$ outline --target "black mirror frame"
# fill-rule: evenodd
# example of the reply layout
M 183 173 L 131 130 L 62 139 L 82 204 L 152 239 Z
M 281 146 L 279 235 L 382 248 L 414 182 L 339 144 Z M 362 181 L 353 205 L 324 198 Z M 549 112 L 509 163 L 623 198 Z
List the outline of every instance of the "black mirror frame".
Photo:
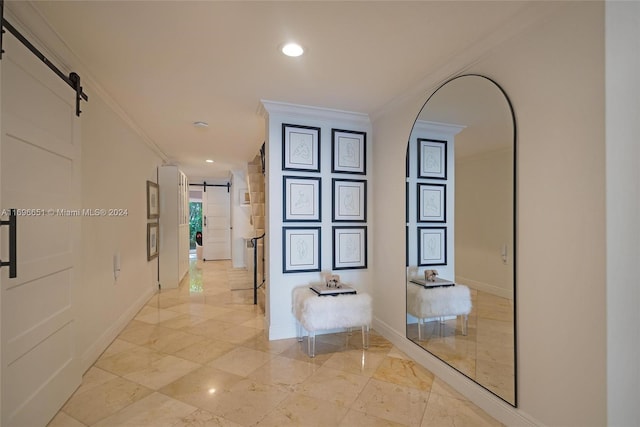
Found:
M 513 212 L 514 216 L 513 225 L 513 315 L 514 341 L 514 403 L 508 401 L 485 386 L 470 378 L 465 374 L 447 363 L 435 354 L 428 352 L 448 366 L 473 381 L 480 386 L 513 407 L 518 407 L 518 360 L 517 295 L 517 255 L 518 251 L 517 228 L 518 219 L 517 202 L 517 189 L 518 185 L 517 170 L 518 149 L 517 144 L 518 137 L 516 116 L 511 100 L 503 88 L 496 81 L 489 77 L 479 74 L 470 73 L 458 75 L 447 80 L 441 84 L 431 93 L 418 112 L 411 128 L 412 131 L 420 115 L 431 99 L 446 85 L 458 79 L 465 77 L 480 77 L 492 83 L 503 95 L 508 105 L 511 115 L 513 130 Z M 408 268 L 408 231 L 405 224 L 406 252 L 406 263 Z M 407 178 L 409 168 L 408 157 L 410 140 L 407 141 L 406 172 Z M 407 329 L 405 329 L 405 337 L 417 346 L 427 351 L 417 343 L 409 339 Z M 405 313 L 408 312 L 407 301 L 407 289 L 405 285 Z M 405 211 L 408 212 L 408 199 L 405 195 Z

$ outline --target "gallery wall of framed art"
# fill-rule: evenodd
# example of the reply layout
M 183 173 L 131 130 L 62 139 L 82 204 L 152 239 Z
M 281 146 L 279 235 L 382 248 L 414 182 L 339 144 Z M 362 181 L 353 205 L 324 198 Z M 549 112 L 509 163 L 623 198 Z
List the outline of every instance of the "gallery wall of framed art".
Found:
M 282 243 L 283 273 L 317 272 L 327 268 L 334 270 L 367 269 L 367 235 L 367 131 L 331 127 L 330 132 L 323 132 L 323 128 L 301 123 L 282 123 L 282 207 L 282 220 L 287 226 L 282 229 Z M 331 220 L 331 233 L 325 233 L 326 242 L 322 242 L 323 206 L 330 207 L 330 213 L 325 218 Z M 331 265 L 322 266 L 321 253 L 330 250 Z M 320 227 L 289 227 L 290 223 L 311 225 L 320 223 Z M 322 191 L 325 186 L 330 186 L 330 196 Z M 321 155 L 326 151 L 330 156 L 330 162 Z
M 341 281 L 363 292 L 369 291 L 373 279 L 370 275 L 369 264 L 371 258 L 372 238 L 370 232 L 372 223 L 371 200 L 372 185 L 370 175 L 372 169 L 371 124 L 368 116 L 364 114 L 266 101 L 262 101 L 267 130 L 266 151 L 266 182 L 269 189 L 266 228 L 269 272 L 267 293 L 271 304 L 281 308 L 269 313 L 270 336 L 287 337 L 295 335 L 295 323 L 290 313 L 291 293 L 294 287 L 322 282 L 324 275 L 331 273 L 339 274 Z

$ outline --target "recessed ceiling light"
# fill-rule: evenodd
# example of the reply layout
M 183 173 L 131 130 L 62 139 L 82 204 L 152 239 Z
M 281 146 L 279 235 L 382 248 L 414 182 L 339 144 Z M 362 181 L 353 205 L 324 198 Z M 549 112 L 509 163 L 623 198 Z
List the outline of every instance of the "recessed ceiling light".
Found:
M 214 160 L 208 159 L 205 161 L 208 163 L 214 163 Z
M 203 121 L 196 121 L 192 123 L 194 124 L 193 125 L 198 128 L 205 128 L 209 126 L 208 123 L 207 123 Z
M 284 45 L 283 45 L 281 49 L 282 53 L 286 55 L 292 57 L 296 57 L 300 56 L 304 53 L 304 49 L 299 44 L 295 43 L 288 43 Z

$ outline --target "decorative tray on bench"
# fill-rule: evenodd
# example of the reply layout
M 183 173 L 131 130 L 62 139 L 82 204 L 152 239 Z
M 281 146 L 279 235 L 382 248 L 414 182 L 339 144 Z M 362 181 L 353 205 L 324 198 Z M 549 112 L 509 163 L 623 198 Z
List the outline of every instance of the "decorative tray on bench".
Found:
M 319 296 L 334 296 L 346 294 L 355 294 L 357 293 L 355 289 L 347 286 L 343 286 L 339 288 L 332 287 L 328 287 L 322 284 L 318 284 L 310 286 L 310 289 L 315 292 Z
M 451 281 L 437 278 L 433 281 L 427 281 L 424 279 L 416 278 L 409 281 L 413 283 L 427 288 L 444 287 L 448 287 L 455 286 L 455 283 Z

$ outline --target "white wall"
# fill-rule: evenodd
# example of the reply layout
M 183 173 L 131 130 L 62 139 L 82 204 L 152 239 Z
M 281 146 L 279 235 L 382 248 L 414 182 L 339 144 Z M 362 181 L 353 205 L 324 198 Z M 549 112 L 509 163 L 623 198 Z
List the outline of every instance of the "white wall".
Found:
M 640 146 L 637 139 L 640 134 L 640 79 L 640 2 L 608 2 L 606 6 L 606 149 L 607 213 L 607 375 L 608 411 L 607 426 L 640 426 L 640 406 L 637 401 L 640 394 L 640 334 L 638 330 L 640 323 L 640 263 L 640 186 L 640 169 L 637 164 L 640 157 Z
M 253 234 L 253 228 L 250 223 L 251 209 L 250 205 L 241 205 L 241 191 L 248 188 L 246 173 L 241 170 L 232 170 L 231 218 L 232 226 L 231 242 L 232 262 L 234 268 L 242 268 L 248 266 L 245 257 L 245 242 L 244 238 Z
M 456 207 L 455 215 L 456 233 L 455 238 L 456 280 L 478 289 L 506 298 L 513 299 L 513 260 L 508 255 L 505 263 L 501 256 L 501 248 L 507 244 L 507 254 L 513 254 L 513 192 L 514 188 L 513 177 L 513 149 L 501 149 L 456 159 L 456 185 L 455 189 Z
M 156 182 L 156 168 L 162 161 L 142 141 L 107 105 L 91 87 L 87 86 L 84 90 L 91 95 L 90 102 L 84 104 L 81 118 L 82 134 L 82 208 L 127 208 L 128 216 L 110 218 L 100 217 L 82 217 L 82 259 L 80 287 L 77 297 L 78 317 L 78 338 L 77 347 L 84 369 L 88 368 L 137 311 L 157 289 L 157 276 L 158 260 L 147 261 L 146 246 L 146 180 Z M 114 280 L 113 267 L 113 255 L 119 251 L 121 259 L 121 270 L 119 278 Z
M 488 75 L 503 87 L 513 103 L 518 125 L 518 236 L 517 292 L 518 388 L 519 409 L 513 412 L 427 355 L 420 356 L 423 364 L 448 377 L 454 385 L 501 419 L 533 419 L 547 425 L 601 426 L 606 424 L 605 222 L 603 5 L 598 3 L 567 3 L 545 22 L 512 39 L 480 58 L 469 57 L 466 71 Z M 374 153 L 374 176 L 377 194 L 386 195 L 373 201 L 376 223 L 386 225 L 375 229 L 375 239 L 386 244 L 376 247 L 374 259 L 374 309 L 377 327 L 398 343 L 404 335 L 405 306 L 404 279 L 404 210 L 395 207 L 404 205 L 405 146 L 413 120 L 429 93 L 418 93 L 390 107 L 372 122 L 377 144 Z
M 331 224 L 332 177 L 341 177 L 347 179 L 367 179 L 368 265 L 368 269 L 343 270 L 337 271 L 342 281 L 365 293 L 371 291 L 373 252 L 374 243 L 372 202 L 374 191 L 371 169 L 373 169 L 371 153 L 374 149 L 368 115 L 264 101 L 267 119 L 266 164 L 266 241 L 267 295 L 265 320 L 268 325 L 269 340 L 294 337 L 296 333 L 295 320 L 292 314 L 292 291 L 295 287 L 321 281 L 321 272 L 301 273 L 283 273 L 282 225 L 316 227 L 321 225 L 321 257 L 322 271 L 330 271 L 332 267 L 332 225 L 345 225 L 347 224 Z M 321 128 L 321 174 L 289 171 L 282 171 L 282 123 L 296 124 Z M 283 223 L 283 175 L 322 177 L 321 223 Z M 331 128 L 367 132 L 367 175 L 331 174 Z M 358 226 L 366 224 L 359 223 L 354 225 Z

